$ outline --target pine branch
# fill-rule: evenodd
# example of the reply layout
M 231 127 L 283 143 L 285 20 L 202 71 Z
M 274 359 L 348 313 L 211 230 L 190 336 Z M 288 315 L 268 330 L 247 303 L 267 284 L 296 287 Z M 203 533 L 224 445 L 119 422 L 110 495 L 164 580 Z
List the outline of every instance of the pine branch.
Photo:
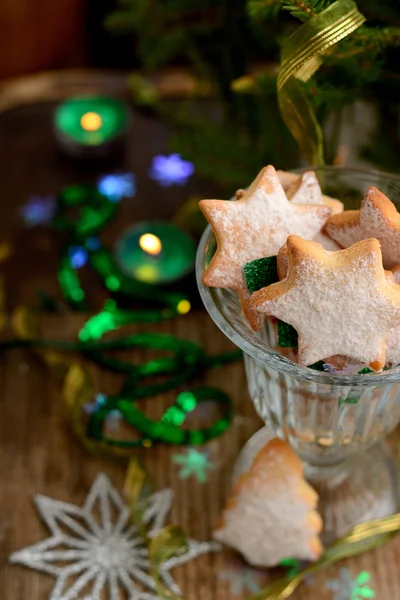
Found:
M 292 16 L 297 18 L 302 21 L 306 21 L 315 16 L 322 11 L 332 4 L 331 0 L 282 0 L 282 8 L 290 12 Z
M 338 62 L 362 54 L 364 58 L 367 53 L 374 55 L 368 57 L 369 61 L 389 47 L 395 47 L 400 45 L 400 27 L 387 27 L 383 28 L 369 27 L 363 25 L 354 32 L 348 38 L 344 40 L 336 47 L 331 55 L 333 62 Z
M 246 9 L 249 16 L 253 21 L 257 22 L 265 20 L 269 20 L 276 17 L 280 10 L 282 4 L 281 0 L 248 0 L 246 5 Z

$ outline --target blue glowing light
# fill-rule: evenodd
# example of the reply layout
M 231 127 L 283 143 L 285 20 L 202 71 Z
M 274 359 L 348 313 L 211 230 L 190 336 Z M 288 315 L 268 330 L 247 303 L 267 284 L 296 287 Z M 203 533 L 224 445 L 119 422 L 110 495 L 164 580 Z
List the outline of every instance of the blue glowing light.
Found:
M 21 209 L 21 215 L 25 223 L 29 227 L 33 227 L 39 225 L 47 225 L 51 223 L 54 215 L 56 204 L 56 198 L 50 195 L 46 196 L 35 195 L 30 198 Z
M 89 237 L 86 241 L 86 248 L 91 251 L 95 251 L 99 249 L 101 246 L 101 242 L 99 238 L 92 236 L 94 237 Z
M 101 406 L 105 405 L 107 398 L 107 397 L 105 394 L 101 393 L 97 393 L 95 396 L 95 401 L 97 406 Z
M 169 187 L 174 184 L 182 186 L 186 184 L 189 178 L 194 172 L 194 166 L 191 162 L 183 160 L 179 154 L 172 154 L 168 156 L 159 155 L 154 157 L 150 168 L 148 174 L 150 178 L 156 181 L 163 187 Z
M 105 424 L 108 431 L 109 432 L 116 432 L 120 426 L 123 417 L 121 412 L 117 409 L 111 411 L 110 412 L 107 417 L 106 422 Z
M 112 202 L 116 203 L 120 202 L 122 198 L 134 196 L 136 192 L 135 177 L 132 173 L 123 173 L 121 174 L 110 174 L 102 176 L 98 181 L 97 188 L 99 192 L 107 197 Z
M 88 261 L 88 254 L 84 247 L 78 246 L 71 246 L 68 250 L 68 254 L 70 261 L 71 266 L 75 269 L 79 269 L 83 267 Z

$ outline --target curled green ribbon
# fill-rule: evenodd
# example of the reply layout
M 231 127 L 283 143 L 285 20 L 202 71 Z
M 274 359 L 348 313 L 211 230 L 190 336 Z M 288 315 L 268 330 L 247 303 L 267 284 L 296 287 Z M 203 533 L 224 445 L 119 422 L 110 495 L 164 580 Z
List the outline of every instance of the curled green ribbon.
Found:
M 135 404 L 136 400 L 164 391 L 168 385 L 170 390 L 177 385 L 177 378 L 172 378 L 167 382 L 145 387 L 132 387 L 129 396 L 123 396 L 124 388 L 117 396 L 104 396 L 102 403 L 91 416 L 87 425 L 83 421 L 84 407 L 94 398 L 94 387 L 88 371 L 75 362 L 71 367 L 64 381 L 63 396 L 70 411 L 73 430 L 86 448 L 119 456 L 130 456 L 137 447 L 149 447 L 158 442 L 191 445 L 200 444 L 220 435 L 229 426 L 231 419 L 231 407 L 229 397 L 221 390 L 207 387 L 195 389 L 178 394 L 174 404 L 167 409 L 159 421 L 148 418 Z M 222 405 L 225 415 L 207 428 L 192 430 L 182 429 L 185 420 L 198 404 L 205 401 L 212 401 Z M 104 423 L 109 414 L 116 410 L 120 412 L 125 422 L 136 430 L 137 435 L 128 439 L 113 438 L 103 432 Z
M 323 140 L 323 134 L 310 101 L 300 83 L 308 81 L 322 63 L 322 56 L 334 45 L 354 31 L 365 21 L 365 17 L 359 12 L 353 0 L 338 0 L 329 7 L 300 26 L 284 43 L 277 83 L 278 99 L 281 115 L 297 142 L 306 160 L 313 165 L 324 165 Z
M 150 447 L 156 443 L 194 445 L 203 443 L 222 434 L 229 427 L 232 417 L 232 408 L 228 394 L 216 388 L 204 387 L 178 393 L 174 404 L 167 409 L 159 422 L 149 418 L 137 407 L 136 402 L 176 388 L 208 368 L 216 368 L 235 361 L 241 357 L 241 351 L 236 350 L 215 355 L 207 355 L 199 345 L 188 340 L 182 340 L 168 334 L 145 332 L 122 336 L 109 340 L 99 340 L 97 334 L 91 338 L 87 335 L 87 341 L 59 341 L 40 338 L 38 324 L 34 312 L 22 307 L 13 314 L 13 327 L 21 338 L 0 342 L 0 353 L 15 348 L 28 348 L 34 350 L 50 366 L 55 367 L 64 379 L 63 395 L 71 416 L 73 430 L 86 448 L 118 456 L 130 456 L 138 446 Z M 125 379 L 118 394 L 111 396 L 101 395 L 102 403 L 93 405 L 95 391 L 88 369 L 79 365 L 74 358 L 65 354 L 72 351 L 81 353 L 84 358 L 108 370 L 124 375 Z M 200 402 L 212 401 L 222 407 L 223 415 L 208 427 L 192 430 L 182 428 L 188 416 Z M 122 440 L 104 433 L 104 422 L 113 411 L 119 411 L 125 423 L 135 430 L 134 435 Z M 168 352 L 170 356 L 160 356 L 143 363 L 125 360 L 108 355 L 111 351 L 132 350 L 136 348 L 149 349 L 159 352 Z M 84 419 L 85 411 L 89 406 L 95 408 L 89 419 Z M 148 383 L 148 377 L 154 378 Z M 114 314 L 118 320 L 117 310 Z

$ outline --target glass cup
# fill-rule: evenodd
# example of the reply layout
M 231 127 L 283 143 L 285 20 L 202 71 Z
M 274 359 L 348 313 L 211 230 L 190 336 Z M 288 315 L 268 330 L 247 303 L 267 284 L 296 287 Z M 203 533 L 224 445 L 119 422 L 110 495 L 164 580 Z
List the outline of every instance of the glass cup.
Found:
M 337 374 L 312 370 L 294 363 L 277 351 L 274 329 L 268 322 L 260 332 L 254 332 L 249 328 L 242 314 L 236 293 L 231 290 L 205 287 L 200 279 L 214 254 L 216 241 L 209 225 L 203 235 L 198 248 L 196 270 L 200 295 L 210 316 L 227 337 L 243 351 L 249 393 L 257 411 L 267 426 L 265 435 L 270 437 L 270 432 L 288 442 L 303 461 L 305 476 L 319 493 L 319 511 L 324 521 L 323 541 L 327 542 L 344 534 L 359 522 L 392 514 L 397 510 L 398 502 L 397 470 L 395 462 L 382 440 L 400 422 L 400 366 L 377 374 Z M 326 167 L 315 170 L 324 194 L 341 200 L 347 209 L 357 208 L 368 186 L 374 185 L 400 207 L 400 176 L 368 170 Z

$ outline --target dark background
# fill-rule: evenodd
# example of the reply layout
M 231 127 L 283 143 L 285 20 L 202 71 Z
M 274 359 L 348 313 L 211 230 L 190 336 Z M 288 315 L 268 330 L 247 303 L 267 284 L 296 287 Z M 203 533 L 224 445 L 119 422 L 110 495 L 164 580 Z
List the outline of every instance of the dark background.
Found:
M 130 68 L 136 66 L 134 55 L 134 39 L 132 35 L 126 36 L 121 35 L 115 36 L 106 31 L 103 24 L 105 18 L 117 5 L 116 0 L 0 0 L 0 79 L 31 73 L 35 71 L 79 67 L 88 67 L 114 69 Z

